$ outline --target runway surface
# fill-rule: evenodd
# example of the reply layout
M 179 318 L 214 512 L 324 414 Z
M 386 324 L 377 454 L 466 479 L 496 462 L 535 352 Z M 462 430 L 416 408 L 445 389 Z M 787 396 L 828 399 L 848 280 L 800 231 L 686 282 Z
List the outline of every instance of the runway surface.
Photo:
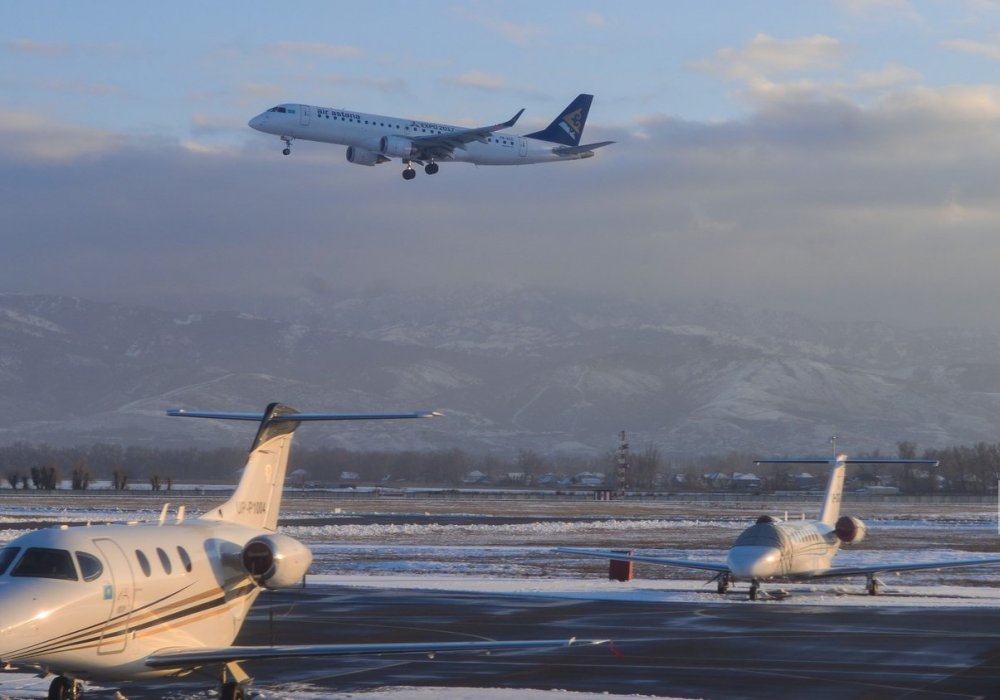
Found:
M 262 596 L 237 643 L 262 644 L 537 638 L 610 637 L 616 641 L 610 646 L 469 656 L 344 658 L 247 664 L 263 697 L 338 697 L 384 686 L 447 686 L 493 688 L 535 688 L 690 698 L 832 698 L 936 700 L 1000 696 L 1000 609 L 826 606 L 716 603 L 707 604 L 565 599 L 505 594 L 361 589 L 321 585 Z M 207 698 L 211 680 L 196 678 L 125 690 L 131 700 Z

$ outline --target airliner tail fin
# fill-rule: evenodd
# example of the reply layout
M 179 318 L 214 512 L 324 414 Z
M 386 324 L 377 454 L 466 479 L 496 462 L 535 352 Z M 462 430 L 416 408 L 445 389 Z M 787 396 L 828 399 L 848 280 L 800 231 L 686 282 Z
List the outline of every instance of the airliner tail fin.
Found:
M 571 147 L 575 147 L 579 145 L 591 104 L 593 100 L 593 95 L 587 94 L 579 94 L 550 125 L 543 130 L 526 135 L 526 137 L 555 143 Z

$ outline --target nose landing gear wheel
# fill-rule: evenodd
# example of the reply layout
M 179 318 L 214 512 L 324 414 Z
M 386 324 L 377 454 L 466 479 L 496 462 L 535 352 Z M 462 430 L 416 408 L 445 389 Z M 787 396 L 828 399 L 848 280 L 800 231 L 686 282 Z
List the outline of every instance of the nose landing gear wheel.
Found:
M 285 147 L 282 151 L 283 155 L 288 156 L 291 152 L 290 146 L 293 139 L 291 137 L 283 136 L 279 138 L 285 143 Z

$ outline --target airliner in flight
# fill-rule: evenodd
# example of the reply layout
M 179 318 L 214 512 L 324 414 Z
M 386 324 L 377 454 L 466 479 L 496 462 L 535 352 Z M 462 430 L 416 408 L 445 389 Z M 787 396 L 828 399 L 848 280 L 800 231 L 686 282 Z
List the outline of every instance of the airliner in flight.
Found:
M 259 427 L 239 483 L 230 499 L 196 518 L 186 520 L 181 509 L 171 521 L 165 506 L 157 523 L 69 527 L 65 525 L 24 534 L 0 549 L 0 666 L 56 675 L 49 687 L 48 700 L 73 700 L 82 697 L 82 680 L 125 682 L 164 676 L 182 676 L 202 668 L 220 673 L 220 700 L 243 700 L 249 677 L 240 664 L 247 660 L 345 655 L 462 652 L 572 646 L 592 641 L 554 640 L 292 645 L 259 647 L 231 646 L 261 590 L 291 587 L 301 582 L 313 558 L 308 546 L 276 530 L 293 431 L 304 421 L 415 419 L 435 416 L 433 412 L 382 414 L 301 413 L 281 404 L 270 404 L 263 414 L 169 411 L 174 416 L 252 421 Z
M 603 550 L 559 548 L 558 552 L 583 556 L 648 563 L 714 572 L 718 594 L 726 593 L 733 582 L 750 581 L 749 596 L 752 601 L 757 599 L 761 582 L 773 580 L 802 580 L 857 576 L 867 576 L 867 593 L 877 595 L 879 588 L 878 575 L 882 573 L 999 564 L 999 557 L 933 562 L 903 562 L 858 566 L 833 566 L 832 561 L 842 544 L 855 544 L 863 540 L 867 531 L 863 521 L 855 517 L 839 515 L 847 464 L 920 464 L 937 465 L 937 461 L 890 459 L 851 459 L 840 455 L 832 459 L 786 459 L 758 460 L 756 464 L 775 463 L 798 464 L 827 464 L 830 468 L 830 475 L 821 509 L 816 520 L 781 520 L 765 514 L 737 537 L 724 562 L 674 559 L 650 555 L 632 555 Z
M 415 177 L 414 163 L 423 165 L 426 175 L 438 173 L 440 162 L 457 161 L 483 165 L 517 165 L 574 160 L 592 157 L 597 149 L 615 142 L 611 141 L 580 144 L 593 96 L 581 93 L 545 129 L 522 136 L 497 133 L 514 126 L 524 109 L 507 121 L 483 127 L 467 128 L 417 120 L 362 113 L 349 110 L 298 104 L 283 104 L 273 107 L 249 120 L 249 126 L 259 131 L 279 136 L 284 143 L 283 155 L 290 155 L 292 141 L 298 139 L 346 145 L 346 158 L 350 163 L 373 166 L 399 157 L 404 164 L 403 177 L 408 180 Z

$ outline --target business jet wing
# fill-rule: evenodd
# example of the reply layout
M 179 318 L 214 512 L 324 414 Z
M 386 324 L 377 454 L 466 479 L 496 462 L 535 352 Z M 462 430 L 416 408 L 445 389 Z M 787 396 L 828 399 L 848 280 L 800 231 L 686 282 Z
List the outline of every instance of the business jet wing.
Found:
M 929 562 L 891 563 L 862 566 L 841 566 L 805 575 L 811 578 L 821 578 L 844 577 L 885 573 L 967 567 L 982 565 L 993 565 L 1000 564 L 1000 557 Z
M 650 563 L 669 566 L 725 573 L 731 572 L 727 564 L 691 560 L 667 558 L 648 555 L 640 555 L 621 553 L 608 550 L 591 550 L 571 548 L 558 548 L 554 551 L 561 553 L 623 561 L 632 561 Z
M 447 133 L 413 137 L 411 141 L 421 152 L 419 156 L 423 159 L 447 160 L 456 148 L 464 148 L 466 144 L 473 142 L 484 142 L 494 132 L 511 127 L 515 124 L 523 112 L 523 108 L 510 119 L 501 123 L 475 128 L 458 130 Z
M 210 664 L 237 662 L 252 660 L 338 656 L 407 654 L 427 654 L 465 652 L 506 651 L 512 650 L 588 646 L 606 644 L 609 640 L 582 640 L 571 638 L 563 639 L 496 641 L 418 643 L 303 645 L 287 645 L 263 647 L 237 646 L 214 649 L 201 649 L 169 650 L 147 657 L 145 664 L 151 668 L 194 668 Z

